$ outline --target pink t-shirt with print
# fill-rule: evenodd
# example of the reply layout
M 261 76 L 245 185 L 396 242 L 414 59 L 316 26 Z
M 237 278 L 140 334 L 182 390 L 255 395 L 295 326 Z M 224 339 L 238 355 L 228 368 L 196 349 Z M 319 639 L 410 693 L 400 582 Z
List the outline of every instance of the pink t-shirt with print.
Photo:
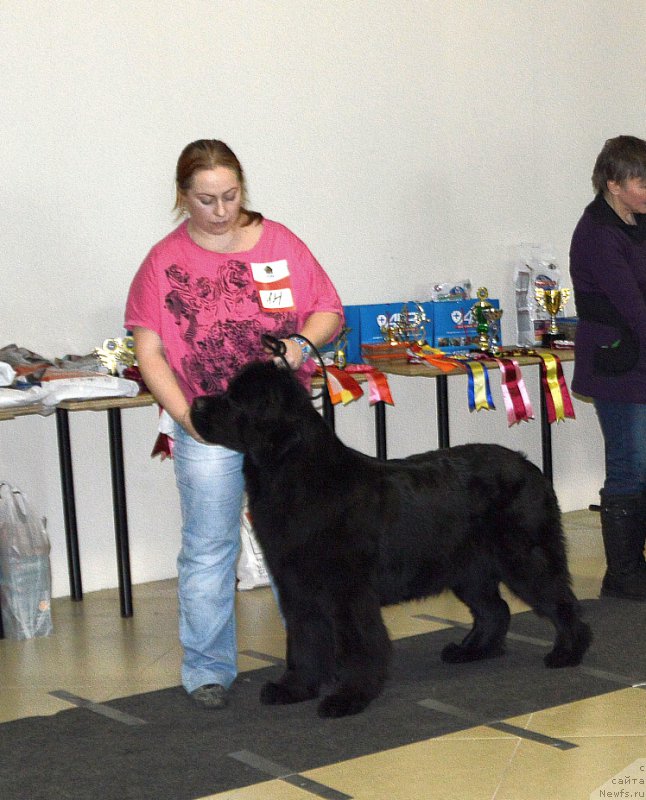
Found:
M 304 243 L 282 224 L 265 219 L 260 240 L 250 251 L 235 253 L 215 253 L 202 248 L 189 237 L 186 221 L 153 247 L 137 272 L 130 287 L 125 316 L 125 328 L 144 327 L 158 333 L 164 346 L 166 357 L 189 404 L 195 396 L 223 391 L 234 374 L 245 364 L 257 358 L 266 359 L 260 340 L 262 332 L 281 338 L 299 331 L 309 316 L 318 311 L 342 313 L 341 301 L 331 281 Z M 310 360 L 301 371 L 307 375 L 316 367 Z

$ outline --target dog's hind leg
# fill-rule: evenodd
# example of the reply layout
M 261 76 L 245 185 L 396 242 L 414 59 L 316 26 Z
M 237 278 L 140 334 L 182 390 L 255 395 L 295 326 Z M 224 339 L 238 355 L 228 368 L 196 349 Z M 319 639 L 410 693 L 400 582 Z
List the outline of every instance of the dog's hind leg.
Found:
M 592 633 L 589 625 L 581 620 L 578 603 L 572 593 L 571 599 L 563 600 L 555 605 L 552 615 L 536 607 L 537 614 L 549 616 L 555 626 L 557 633 L 553 649 L 544 658 L 544 662 L 547 667 L 554 668 L 579 665 L 592 640 Z
M 544 658 L 544 662 L 547 667 L 554 668 L 579 665 L 592 640 L 592 633 L 589 625 L 582 621 L 579 604 L 569 585 L 569 577 L 567 573 L 551 574 L 539 573 L 527 578 L 527 582 L 519 583 L 517 574 L 504 581 L 515 594 L 532 608 L 538 616 L 548 618 L 557 630 L 553 649 Z
M 499 594 L 497 582 L 492 579 L 485 582 L 481 579 L 473 584 L 452 587 L 456 596 L 466 604 L 472 613 L 474 623 L 472 629 L 461 642 L 447 645 L 443 650 L 441 656 L 442 660 L 449 663 L 460 663 L 500 656 L 504 653 L 505 638 L 509 627 L 510 617 L 509 607 Z
M 363 592 L 353 592 L 339 604 L 336 613 L 336 683 L 334 691 L 323 699 L 319 705 L 318 714 L 322 717 L 340 717 L 359 713 L 381 693 L 386 678 L 392 646 L 382 618 L 379 600 L 371 590 Z

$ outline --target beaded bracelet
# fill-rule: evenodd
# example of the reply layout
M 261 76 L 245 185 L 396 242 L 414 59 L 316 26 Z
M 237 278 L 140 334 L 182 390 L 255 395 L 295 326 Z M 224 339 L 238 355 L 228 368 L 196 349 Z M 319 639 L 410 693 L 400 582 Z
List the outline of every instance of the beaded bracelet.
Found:
M 293 340 L 297 343 L 301 350 L 303 364 L 309 359 L 311 355 L 312 349 L 309 343 L 302 337 L 296 334 L 292 334 L 289 338 Z

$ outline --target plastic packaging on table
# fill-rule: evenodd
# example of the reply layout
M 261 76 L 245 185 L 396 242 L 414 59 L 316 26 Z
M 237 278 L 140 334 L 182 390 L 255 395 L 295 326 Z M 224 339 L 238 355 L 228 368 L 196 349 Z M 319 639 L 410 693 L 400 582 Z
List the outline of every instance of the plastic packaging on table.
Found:
M 520 244 L 514 270 L 514 284 L 516 299 L 516 342 L 518 346 L 531 348 L 542 345 L 542 335 L 546 329 L 551 316 L 540 306 L 536 298 L 536 289 L 561 289 L 561 272 L 552 255 L 551 247 L 538 244 Z M 558 316 L 564 316 L 564 311 L 560 311 Z
M 10 364 L 0 361 L 0 386 L 10 386 L 13 382 L 14 378 L 16 377 L 16 373 L 13 369 Z
M 52 634 L 53 628 L 51 614 L 51 577 L 49 556 L 50 544 L 43 521 L 31 506 L 24 494 L 6 482 L 0 482 L 0 605 L 4 635 L 7 639 L 25 639 Z

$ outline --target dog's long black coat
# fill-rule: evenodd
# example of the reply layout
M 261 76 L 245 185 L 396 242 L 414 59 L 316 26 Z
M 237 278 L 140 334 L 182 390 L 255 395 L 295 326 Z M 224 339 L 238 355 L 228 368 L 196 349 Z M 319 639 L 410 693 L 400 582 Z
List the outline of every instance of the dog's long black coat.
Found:
M 578 604 L 571 590 L 558 503 L 549 481 L 522 455 L 497 445 L 471 444 L 384 462 L 345 447 L 313 407 L 308 393 L 288 371 L 260 361 L 248 366 L 233 379 L 226 394 L 197 398 L 192 407 L 192 423 L 204 439 L 244 453 L 244 474 L 254 528 L 277 587 L 287 628 L 287 667 L 279 681 L 265 684 L 260 699 L 267 704 L 293 703 L 318 696 L 324 684 L 333 687 L 319 705 L 320 716 L 341 716 L 359 712 L 379 695 L 386 677 L 391 647 L 379 606 L 437 594 L 448 587 L 470 608 L 475 624 L 462 642 L 448 645 L 441 654 L 446 662 L 462 662 L 501 655 L 510 619 L 509 608 L 498 592 L 501 581 L 537 613 L 550 619 L 556 628 L 555 648 L 543 659 L 549 668 L 579 664 L 591 640 L 590 628 L 580 619 Z

